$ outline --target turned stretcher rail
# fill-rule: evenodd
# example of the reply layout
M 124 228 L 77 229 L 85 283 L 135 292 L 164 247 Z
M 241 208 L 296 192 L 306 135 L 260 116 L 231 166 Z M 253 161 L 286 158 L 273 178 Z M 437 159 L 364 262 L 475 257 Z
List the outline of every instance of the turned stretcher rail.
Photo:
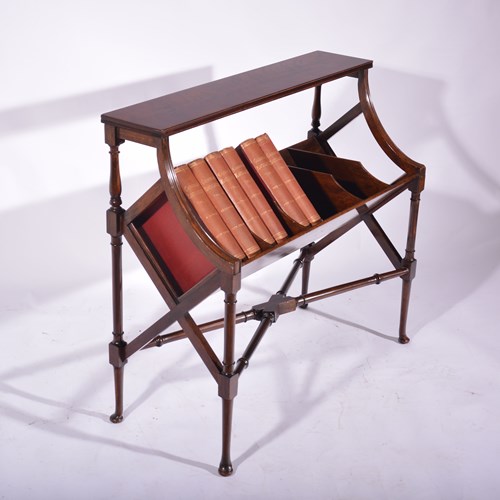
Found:
M 374 275 L 369 277 L 342 284 L 294 297 L 287 297 L 282 293 L 283 299 L 289 302 L 294 302 L 294 307 L 289 312 L 293 310 L 297 307 L 302 307 L 310 303 L 328 298 L 337 295 L 370 285 L 379 284 L 388 280 L 407 275 L 410 269 L 404 268 L 394 270 Z M 142 349 L 147 349 L 153 347 L 160 347 L 164 345 L 187 337 L 183 330 L 172 332 L 158 336 L 149 343 L 145 345 Z M 262 320 L 263 313 L 263 309 L 259 308 L 252 308 L 251 310 L 243 311 L 236 315 L 236 324 L 245 323 L 250 320 Z M 224 325 L 224 318 L 223 318 L 200 324 L 199 328 L 202 333 L 206 333 L 217 330 L 222 329 Z M 269 323 L 273 322 L 273 318 L 266 316 L 266 323 L 269 318 Z

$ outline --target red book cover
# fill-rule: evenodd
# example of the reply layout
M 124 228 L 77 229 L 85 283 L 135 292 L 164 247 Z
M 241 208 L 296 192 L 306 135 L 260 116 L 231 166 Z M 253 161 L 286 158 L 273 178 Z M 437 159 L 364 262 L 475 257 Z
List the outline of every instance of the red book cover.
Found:
M 210 233 L 218 244 L 231 255 L 239 259 L 243 259 L 245 254 L 230 231 L 206 194 L 204 190 L 187 164 L 178 167 L 175 169 L 180 186 Z
M 246 255 L 250 257 L 260 251 L 260 248 L 217 179 L 204 159 L 198 159 L 189 163 L 189 167 L 219 214 Z
M 309 226 L 309 221 L 290 193 L 287 187 L 270 162 L 255 139 L 249 139 L 240 144 L 240 146 L 250 165 L 270 194 L 282 210 L 292 219 L 303 226 Z
M 224 190 L 246 224 L 250 231 L 268 244 L 274 244 L 275 240 L 252 203 L 229 167 L 226 161 L 220 152 L 213 152 L 206 156 L 205 159 Z
M 321 218 L 292 173 L 272 141 L 266 133 L 256 137 L 257 142 L 275 170 L 306 217 L 311 224 L 318 222 Z
M 280 241 L 287 237 L 286 231 L 282 225 L 245 165 L 234 148 L 229 147 L 219 151 L 238 182 L 247 195 L 250 201 L 268 229 L 276 241 Z

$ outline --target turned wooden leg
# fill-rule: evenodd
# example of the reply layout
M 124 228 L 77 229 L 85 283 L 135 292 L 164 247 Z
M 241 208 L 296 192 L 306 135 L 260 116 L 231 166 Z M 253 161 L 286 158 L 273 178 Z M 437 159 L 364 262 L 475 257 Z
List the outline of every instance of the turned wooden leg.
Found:
M 239 287 L 239 275 L 237 279 L 233 280 L 231 285 L 225 293 L 224 339 L 224 350 L 223 369 L 220 376 L 219 387 L 219 394 L 222 399 L 222 455 L 218 471 L 221 476 L 229 476 L 233 473 L 233 469 L 230 452 L 231 444 L 233 405 L 234 398 L 237 393 L 238 374 L 234 373 L 235 359 L 234 361 L 236 314 L 236 291 Z
M 123 316 L 122 293 L 122 275 L 121 252 L 122 245 L 121 236 L 111 236 L 112 256 L 112 293 L 113 315 L 113 340 L 109 346 L 109 359 L 114 369 L 115 403 L 115 412 L 110 416 L 110 420 L 114 423 L 120 423 L 123 419 L 123 390 L 124 368 L 126 361 L 125 349 L 127 344 L 123 339 Z
M 400 316 L 399 341 L 402 344 L 407 344 L 410 340 L 406 333 L 406 329 L 408 314 L 411 288 L 411 284 L 416 272 L 416 259 L 414 258 L 415 250 L 416 231 L 417 225 L 420 196 L 418 191 L 412 192 L 410 210 L 408 235 L 405 256 L 403 260 L 403 266 L 409 270 L 408 274 L 402 277 L 403 284 L 402 287 L 401 312 Z
M 233 405 L 234 399 L 222 399 L 222 455 L 218 471 L 221 476 L 229 476 L 233 473 L 233 469 L 230 452 L 231 446 L 232 425 Z
M 399 331 L 399 343 L 403 344 L 407 344 L 410 340 L 406 333 L 406 328 L 408 315 L 409 303 L 411 287 L 411 279 L 407 279 L 404 276 L 403 281 L 402 292 L 401 309 Z
M 126 361 L 125 349 L 127 344 L 123 340 L 122 257 L 122 245 L 124 210 L 121 206 L 121 180 L 119 164 L 119 145 L 122 141 L 116 139 L 116 130 L 112 127 L 106 126 L 105 131 L 106 142 L 110 147 L 110 179 L 109 183 L 110 201 L 110 207 L 107 211 L 107 231 L 111 238 L 112 262 L 112 298 L 113 320 L 113 340 L 109 346 L 109 359 L 114 368 L 115 404 L 115 412 L 109 417 L 113 423 L 120 423 L 123 419 L 123 374 Z
M 123 419 L 123 382 L 124 366 L 119 367 L 114 367 L 114 375 L 115 397 L 115 411 L 110 417 L 110 421 L 113 423 L 120 423 Z
M 302 280 L 301 295 L 305 295 L 308 293 L 311 263 L 314 257 L 313 255 L 306 255 L 303 262 L 302 276 Z M 300 308 L 305 309 L 308 307 L 308 303 L 299 306 Z

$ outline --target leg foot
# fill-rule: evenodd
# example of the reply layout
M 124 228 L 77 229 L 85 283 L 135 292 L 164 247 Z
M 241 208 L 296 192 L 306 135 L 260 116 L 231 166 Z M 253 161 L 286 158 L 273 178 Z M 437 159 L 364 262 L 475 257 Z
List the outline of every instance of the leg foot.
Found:
M 223 464 L 221 463 L 218 469 L 219 474 L 224 477 L 232 476 L 233 470 L 232 464 Z
M 109 418 L 111 422 L 115 424 L 119 423 L 123 421 L 123 415 L 118 414 L 114 413 L 109 417 Z
M 410 338 L 405 335 L 402 336 L 400 335 L 398 340 L 400 344 L 406 344 L 410 342 Z

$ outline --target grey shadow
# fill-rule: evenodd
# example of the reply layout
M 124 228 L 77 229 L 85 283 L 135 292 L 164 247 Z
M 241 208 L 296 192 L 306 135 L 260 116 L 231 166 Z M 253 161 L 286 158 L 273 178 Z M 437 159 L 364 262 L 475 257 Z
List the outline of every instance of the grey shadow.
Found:
M 135 400 L 128 404 L 124 411 L 125 418 L 131 414 L 145 403 L 154 394 L 172 382 L 189 380 L 191 382 L 204 376 L 209 377 L 211 376 L 200 358 L 198 357 L 193 349 L 190 355 L 183 355 L 181 358 L 171 362 L 169 367 L 162 370 L 151 380 L 149 384 Z M 214 392 L 216 387 L 214 384 Z M 185 339 L 186 343 L 189 340 Z
M 2 318 L 7 319 L 19 313 L 34 297 L 38 302 L 64 294 L 94 282 L 109 278 L 110 273 L 109 240 L 105 232 L 105 212 L 108 207 L 109 194 L 107 184 L 109 176 L 109 161 L 108 148 L 102 141 L 103 182 L 101 186 L 52 198 L 43 202 L 30 204 L 0 213 L 0 232 L 5 243 L 0 248 L 0 298 L 2 305 Z M 0 137 L 71 122 L 90 116 L 95 117 L 96 127 L 101 127 L 100 116 L 103 112 L 167 94 L 211 80 L 213 76 L 212 68 L 208 66 L 187 71 L 97 91 L 0 111 Z M 155 163 L 151 172 L 132 178 L 127 178 L 123 188 L 133 192 L 145 191 L 158 177 Z M 209 146 L 215 147 L 214 129 L 209 125 L 203 127 Z M 85 154 L 80 145 L 76 136 L 73 148 Z M 124 206 L 134 201 L 124 199 Z M 57 150 L 57 143 L 54 139 L 54 155 Z M 125 271 L 131 266 L 125 261 Z
M 66 426 L 56 422 L 45 421 L 41 422 L 39 426 L 35 423 L 38 419 L 37 415 L 26 412 L 6 404 L 2 404 L 2 413 L 5 417 L 25 424 L 32 430 L 36 428 L 46 433 L 52 434 L 59 437 L 113 447 L 131 452 L 131 453 L 157 457 L 200 469 L 205 471 L 213 475 L 218 476 L 217 468 L 208 464 L 186 458 L 157 449 L 135 445 L 116 439 L 103 437 L 87 432 Z
M 70 356 L 67 354 L 49 357 L 45 357 L 34 363 L 18 366 L 10 370 L 0 373 L 0 391 L 6 394 L 10 394 L 28 400 L 51 407 L 62 409 L 71 413 L 76 413 L 89 416 L 103 420 L 108 420 L 108 416 L 103 413 L 88 410 L 83 408 L 79 408 L 74 405 L 45 397 L 43 394 L 32 392 L 17 388 L 10 382 L 27 376 L 35 376 L 40 373 L 45 372 L 52 372 L 57 375 L 57 369 L 72 362 L 76 359 L 86 359 L 104 354 L 103 349 L 100 344 L 81 349 Z M 99 384 L 102 379 L 102 374 L 100 373 L 91 377 L 89 374 L 82 385 L 73 392 L 72 397 L 72 401 L 81 401 L 91 394 L 95 391 L 95 386 Z
M 2 320 L 25 312 L 26 304 L 34 297 L 38 303 L 60 296 L 64 296 L 72 291 L 99 281 L 110 279 L 110 257 L 109 240 L 105 226 L 105 214 L 109 197 L 106 185 L 102 185 L 19 208 L 1 212 L 0 217 L 0 231 L 6 244 L 0 246 L 0 297 L 3 309 Z M 127 179 L 129 187 L 140 186 L 149 187 L 156 179 L 155 173 Z M 124 258 L 124 272 L 138 266 L 135 260 Z
M 370 334 L 386 340 L 394 342 L 399 344 L 398 337 L 391 336 L 378 331 L 356 322 L 350 321 L 333 315 L 327 312 L 326 312 L 310 306 L 306 309 L 310 312 L 323 317 L 334 322 L 342 324 Z M 395 309 L 395 317 L 397 314 L 397 309 Z
M 446 94 L 449 89 L 443 81 L 420 75 L 376 67 L 377 83 L 376 90 L 372 88 L 372 96 L 376 107 L 378 102 L 383 103 L 384 111 L 380 116 L 383 124 L 387 121 L 390 125 L 386 127 L 391 136 L 393 131 L 396 144 L 403 144 L 411 150 L 420 149 L 428 142 L 437 138 L 443 141 L 452 156 L 452 164 L 445 166 L 432 163 L 432 159 L 428 160 L 428 175 L 432 176 L 433 169 L 441 169 L 448 166 L 454 169 L 448 175 L 453 176 L 455 169 L 462 169 L 470 173 L 471 177 L 478 181 L 485 190 L 495 195 L 500 195 L 500 182 L 498 176 L 493 176 L 486 165 L 482 164 L 467 148 L 463 141 L 458 137 L 451 120 L 447 115 L 445 106 Z M 490 135 L 492 140 L 491 147 L 496 139 L 495 131 L 490 130 L 488 126 L 500 112 L 500 101 L 492 104 L 489 110 L 491 117 L 484 116 L 484 123 L 475 123 L 474 128 L 484 128 L 484 132 Z M 418 161 L 424 162 L 423 159 L 413 158 Z
M 265 363 L 275 367 L 274 376 L 276 386 L 280 388 L 280 397 L 275 399 L 280 406 L 279 411 L 282 417 L 273 427 L 269 429 L 252 445 L 234 460 L 233 464 L 236 470 L 243 463 L 279 437 L 307 418 L 313 411 L 327 399 L 334 397 L 335 393 L 343 388 L 351 379 L 354 373 L 359 372 L 359 364 L 355 363 L 336 380 L 327 386 L 322 379 L 320 367 L 327 351 L 323 348 L 318 348 L 319 350 L 308 357 L 309 363 L 307 372 L 298 384 L 291 384 L 290 380 L 294 378 L 292 374 L 294 364 L 291 359 L 284 363 L 279 359 L 269 361 Z M 251 364 L 258 366 L 258 362 Z
M 445 104 L 448 88 L 444 81 L 426 76 L 376 66 L 369 74 L 372 101 L 384 127 L 397 146 L 416 161 L 427 164 L 427 175 L 429 179 L 437 169 L 449 168 L 454 169 L 449 172 L 450 179 L 458 169 L 464 170 L 488 192 L 494 195 L 500 195 L 500 182 L 498 176 L 489 171 L 490 167 L 480 162 L 475 155 L 470 152 L 455 130 L 452 121 L 447 115 Z M 340 92 L 335 102 L 330 94 L 326 94 L 323 113 L 322 128 L 328 127 L 328 120 L 349 109 L 339 109 L 340 105 L 350 106 L 354 105 L 352 92 Z M 435 164 L 432 158 L 417 157 L 409 152 L 418 150 L 425 151 L 426 143 L 440 139 L 449 151 L 449 165 Z M 362 153 L 363 148 L 359 148 L 359 140 L 357 136 L 350 142 L 348 127 L 330 140 L 333 150 L 345 147 L 355 156 Z M 492 104 L 489 110 L 490 116 L 484 116 L 484 123 L 476 123 L 474 128 L 484 129 L 484 133 L 491 136 L 491 151 L 493 151 L 497 133 L 488 126 L 500 112 L 500 101 Z M 361 116 L 356 120 L 364 122 L 364 118 Z M 330 107 L 336 112 L 331 113 Z
M 189 459 L 157 449 L 130 444 L 119 439 L 107 438 L 81 430 L 73 428 L 62 422 L 42 417 L 32 412 L 21 410 L 4 401 L 0 403 L 0 408 L 4 417 L 25 424 L 30 432 L 38 430 L 64 438 L 89 442 L 118 448 L 136 454 L 154 456 L 204 470 L 218 477 L 217 467 L 194 460 Z M 98 412 L 78 407 L 73 404 L 59 401 L 15 387 L 11 382 L 17 378 L 55 369 L 59 366 L 70 363 L 76 358 L 67 356 L 56 356 L 52 358 L 47 358 L 31 364 L 16 368 L 0 374 L 0 391 L 6 395 L 10 395 L 46 406 L 62 410 L 68 415 L 78 414 L 99 419 L 111 425 L 108 415 Z M 82 401 L 86 395 L 92 394 L 97 386 L 102 383 L 102 374 L 98 372 L 92 381 L 87 377 L 81 387 L 76 389 L 72 397 L 72 401 Z M 156 380 L 128 409 L 126 413 L 130 413 L 139 404 L 149 397 L 156 390 L 166 383 L 161 375 L 160 381 Z M 79 359 L 97 355 L 101 350 L 100 346 L 93 346 L 72 354 Z M 168 378 L 172 380 L 172 369 Z M 70 420 L 68 416 L 64 421 Z
M 209 81 L 214 77 L 212 67 L 206 66 L 182 72 L 130 83 L 95 91 L 3 110 L 0 114 L 0 137 L 45 127 L 56 125 L 94 115 L 98 122 L 102 113 L 157 97 Z
M 414 281 L 410 310 L 409 325 L 410 333 L 437 319 L 461 301 L 475 292 L 500 267 L 500 212 L 486 213 L 466 200 L 429 191 L 423 193 L 422 208 L 417 239 L 417 256 L 418 264 L 417 275 Z

